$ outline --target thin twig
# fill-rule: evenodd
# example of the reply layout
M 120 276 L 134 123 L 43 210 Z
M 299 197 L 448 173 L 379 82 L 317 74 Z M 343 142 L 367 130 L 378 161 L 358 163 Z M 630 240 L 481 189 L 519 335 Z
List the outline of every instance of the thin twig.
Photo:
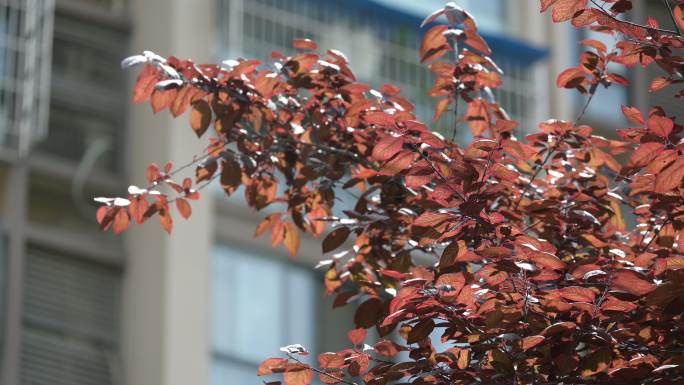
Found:
M 428 164 L 431 168 L 434 173 L 438 176 L 447 187 L 463 201 L 466 201 L 465 197 L 449 183 L 446 177 L 442 173 L 432 162 L 428 157 L 413 144 L 409 144 L 413 150 L 419 154 Z
M 618 18 L 612 15 L 594 0 L 590 0 L 594 5 L 599 8 L 602 13 L 606 16 L 609 17 L 615 21 L 621 23 L 648 30 L 675 35 L 677 36 L 681 36 L 680 32 L 664 29 L 647 26 L 632 22 L 618 19 Z
M 353 382 L 346 381 L 344 378 L 340 378 L 324 371 L 316 368 L 307 364 L 306 364 L 294 356 L 288 353 L 287 352 L 287 356 L 291 359 L 295 361 L 300 364 L 308 366 L 310 370 L 325 376 L 336 381 L 349 385 L 358 385 L 357 383 Z
M 652 237 L 647 244 L 643 247 L 641 251 L 642 253 L 647 251 L 653 242 L 659 235 L 659 234 L 662 230 L 669 222 L 671 218 L 668 216 L 662 224 L 661 226 L 654 230 L 654 233 Z
M 595 81 L 592 85 L 589 91 L 590 94 L 585 103 L 580 113 L 576 119 L 575 120 L 573 125 L 576 126 L 586 113 L 591 102 L 598 88 L 599 82 L 600 81 Z
M 670 5 L 668 0 L 663 0 L 663 1 L 668 9 L 671 19 L 675 28 L 677 32 L 681 35 L 681 31 L 679 28 L 674 15 L 672 7 Z

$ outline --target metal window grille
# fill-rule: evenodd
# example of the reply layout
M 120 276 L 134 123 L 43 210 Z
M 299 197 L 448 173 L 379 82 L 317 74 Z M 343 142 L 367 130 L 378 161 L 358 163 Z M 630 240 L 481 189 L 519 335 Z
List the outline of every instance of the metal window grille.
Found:
M 26 155 L 32 143 L 46 135 L 50 84 L 50 65 L 54 0 L 0 0 L 0 147 L 16 156 Z
M 252 56 L 262 58 L 268 57 L 272 51 L 291 52 L 291 42 L 293 38 L 304 37 L 316 40 L 323 49 L 333 48 L 338 49 L 347 55 L 357 76 L 377 87 L 385 83 L 392 83 L 402 88 L 402 94 L 415 104 L 417 114 L 423 121 L 431 121 L 436 101 L 426 95 L 434 83 L 434 75 L 429 72 L 426 66 L 419 63 L 418 50 L 420 43 L 420 32 L 417 25 L 394 25 L 382 20 L 382 15 L 364 14 L 346 9 L 340 2 L 328 1 L 284 0 L 223 0 L 220 4 L 221 46 L 223 56 Z M 522 127 L 532 124 L 535 102 L 534 92 L 529 92 L 529 83 L 532 77 L 532 70 L 504 57 L 497 57 L 495 52 L 495 59 L 505 73 L 503 86 L 495 92 L 500 103 L 514 119 L 519 120 Z M 438 129 L 449 133 L 453 124 L 453 114 L 445 114 Z M 461 135 L 468 135 L 465 128 L 461 128 Z

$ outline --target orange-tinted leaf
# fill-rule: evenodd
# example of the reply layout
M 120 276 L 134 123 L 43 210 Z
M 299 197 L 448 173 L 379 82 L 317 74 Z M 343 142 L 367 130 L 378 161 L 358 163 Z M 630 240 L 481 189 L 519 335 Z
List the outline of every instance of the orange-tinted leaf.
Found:
M 297 49 L 302 49 L 315 50 L 319 47 L 318 46 L 313 40 L 309 39 L 303 39 L 299 38 L 301 39 L 294 39 L 293 42 L 293 47 Z
M 291 222 L 285 222 L 285 231 L 283 243 L 285 247 L 292 256 L 296 255 L 301 243 L 299 231 L 295 224 Z
M 160 222 L 165 231 L 170 234 L 173 228 L 173 219 L 169 211 L 168 210 L 164 210 L 159 213 Z
M 587 6 L 587 0 L 557 0 L 553 6 L 552 17 L 553 22 L 561 22 L 569 20 L 577 13 L 582 10 Z
M 403 137 L 386 136 L 377 143 L 374 147 L 371 155 L 374 160 L 381 161 L 385 161 L 391 158 L 400 151 L 403 147 L 404 141 Z
M 367 330 L 363 328 L 357 328 L 359 329 L 354 329 L 349 331 L 348 333 L 348 337 L 351 342 L 355 345 L 359 345 L 363 343 L 367 335 Z
M 133 102 L 138 103 L 149 100 L 155 89 L 155 86 L 159 79 L 157 70 L 152 64 L 145 64 L 138 77 L 133 90 Z
M 448 27 L 445 25 L 437 25 L 426 32 L 422 41 L 420 49 L 420 53 L 421 63 L 437 59 L 444 55 L 448 50 L 449 48 L 447 40 L 443 33 Z
M 400 352 L 406 350 L 406 349 L 392 341 L 386 340 L 382 340 L 377 343 L 373 346 L 375 351 L 379 354 L 386 357 L 392 357 L 396 355 Z
M 632 154 L 629 161 L 629 165 L 635 167 L 641 167 L 645 166 L 655 159 L 658 154 L 664 149 L 664 145 L 662 143 L 654 142 L 648 142 L 640 145 Z
M 205 133 L 209 126 L 211 122 L 212 118 L 212 114 L 211 109 L 207 101 L 203 99 L 201 99 L 194 102 L 192 110 L 190 116 L 190 123 L 191 127 L 198 137 L 200 137 Z
M 284 372 L 287 364 L 287 359 L 281 358 L 270 358 L 263 361 L 260 365 L 257 371 L 257 375 L 260 376 L 269 375 L 275 373 L 280 373 Z
M 451 99 L 447 98 L 445 99 L 441 99 L 437 104 L 435 109 L 435 113 L 433 118 L 433 122 L 438 122 L 441 117 L 446 110 L 449 105 L 451 101 Z
M 191 216 L 192 210 L 190 205 L 186 199 L 181 198 L 177 198 L 176 203 L 177 210 L 178 210 L 181 216 L 185 219 L 189 218 Z
M 672 84 L 672 80 L 666 77 L 657 77 L 652 80 L 652 81 L 649 87 L 649 92 L 655 92 L 660 90 Z
M 407 169 L 412 163 L 416 156 L 414 152 L 407 150 L 401 152 L 394 157 L 383 165 L 378 174 L 385 175 L 395 175 Z
M 114 218 L 112 227 L 114 234 L 120 234 L 128 228 L 130 222 L 130 218 L 127 210 L 123 208 L 119 208 Z
M 557 2 L 559 0 L 541 0 L 540 11 L 540 12 L 544 12 L 551 6 Z
M 624 115 L 629 121 L 635 124 L 639 125 L 643 125 L 645 124 L 645 120 L 643 114 L 638 109 L 634 107 L 630 107 L 623 105 L 621 107 Z
M 654 192 L 664 194 L 670 192 L 679 187 L 684 176 L 684 156 L 680 156 L 676 161 L 662 171 L 656 177 L 654 189 Z
M 572 286 L 568 287 L 565 287 L 559 290 L 560 296 L 569 301 L 578 302 L 584 302 L 591 303 L 594 301 L 596 294 L 595 292 L 588 288 L 577 286 Z
M 674 18 L 678 28 L 681 30 L 684 30 L 684 4 L 680 2 L 680 3 L 675 6 L 674 5 L 673 12 Z
M 573 88 L 580 84 L 585 78 L 586 74 L 581 68 L 577 67 L 573 67 L 565 70 L 559 74 L 556 83 L 558 88 Z
M 300 364 L 289 364 L 283 376 L 284 381 L 286 385 L 309 385 L 313 379 L 313 372 L 308 365 Z
M 545 337 L 540 335 L 536 335 L 534 336 L 530 336 L 523 338 L 521 342 L 521 346 L 523 351 L 526 351 L 537 346 L 543 342 L 544 342 L 545 338 Z
M 339 354 L 331 352 L 326 352 L 318 355 L 318 360 L 320 368 L 325 369 L 337 369 L 341 368 L 345 365 L 345 361 L 343 356 Z
M 177 95 L 177 88 L 172 88 L 167 90 L 155 90 L 152 94 L 150 103 L 153 110 L 155 114 L 167 108 L 172 104 L 175 99 Z
M 670 135 L 674 126 L 674 122 L 669 118 L 654 114 L 649 117 L 647 124 L 648 129 L 655 134 L 661 137 L 666 138 Z
M 646 295 L 655 289 L 655 284 L 645 280 L 643 276 L 632 270 L 623 269 L 613 273 L 612 281 L 612 289 L 615 290 L 629 293 L 638 296 Z

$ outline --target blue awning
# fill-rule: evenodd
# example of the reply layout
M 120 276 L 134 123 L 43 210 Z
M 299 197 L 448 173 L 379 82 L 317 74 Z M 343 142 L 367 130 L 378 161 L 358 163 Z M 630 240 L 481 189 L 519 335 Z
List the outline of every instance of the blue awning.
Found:
M 520 39 L 515 38 L 496 33 L 481 31 L 481 35 L 488 43 L 493 52 L 494 58 L 501 58 L 510 62 L 526 65 L 544 59 L 548 56 L 549 52 L 548 48 L 535 46 Z M 341 5 L 348 10 L 378 16 L 380 22 L 401 26 L 411 26 L 417 29 L 422 21 L 425 15 L 417 15 L 386 4 L 377 2 L 372 0 L 327 0 L 334 1 L 337 5 Z M 426 26 L 420 33 L 422 34 L 429 29 Z

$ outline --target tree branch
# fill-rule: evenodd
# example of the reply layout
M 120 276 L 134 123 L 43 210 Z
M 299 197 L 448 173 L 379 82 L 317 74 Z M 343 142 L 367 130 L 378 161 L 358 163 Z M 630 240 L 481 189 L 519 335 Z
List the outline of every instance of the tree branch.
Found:
M 324 371 L 316 368 L 305 363 L 300 360 L 294 356 L 288 353 L 287 352 L 287 356 L 298 363 L 309 367 L 309 369 L 315 372 L 325 376 L 336 381 L 349 385 L 358 385 L 357 383 L 353 382 L 346 381 L 344 378 L 340 378 Z
M 679 28 L 674 15 L 672 7 L 670 5 L 668 0 L 663 0 L 663 1 L 668 9 L 670 16 L 677 33 L 681 35 L 681 31 Z
M 664 29 L 647 26 L 632 22 L 618 19 L 618 18 L 611 14 L 607 11 L 599 4 L 595 0 L 591 0 L 592 4 L 594 4 L 605 16 L 609 17 L 615 21 L 624 24 L 630 25 L 635 27 L 653 31 L 670 34 L 678 36 L 682 36 L 680 32 Z

